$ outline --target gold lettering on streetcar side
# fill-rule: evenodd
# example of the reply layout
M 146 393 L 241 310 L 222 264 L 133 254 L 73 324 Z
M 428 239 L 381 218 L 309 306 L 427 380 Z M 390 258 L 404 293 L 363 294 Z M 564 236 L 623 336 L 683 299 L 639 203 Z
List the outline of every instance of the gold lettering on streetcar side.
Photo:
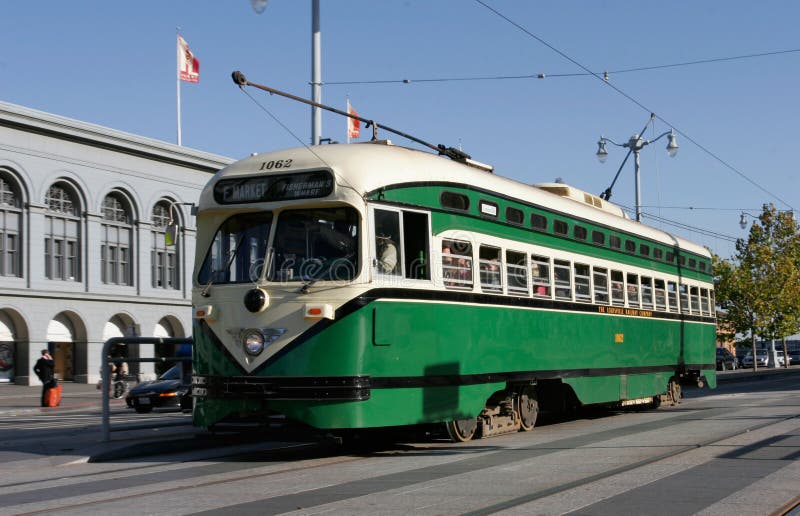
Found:
M 629 308 L 614 307 L 604 306 L 597 306 L 598 313 L 619 315 L 623 315 L 643 317 L 653 317 L 653 311 L 648 310 L 644 310 Z
M 617 333 L 614 337 L 614 342 L 617 343 L 624 343 L 624 334 Z

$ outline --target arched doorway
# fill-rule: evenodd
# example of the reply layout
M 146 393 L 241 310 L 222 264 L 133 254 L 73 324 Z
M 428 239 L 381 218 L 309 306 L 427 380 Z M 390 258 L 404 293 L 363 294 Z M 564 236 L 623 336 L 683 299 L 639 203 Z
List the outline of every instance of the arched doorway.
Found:
M 0 310 L 0 383 L 15 382 L 15 372 L 17 351 L 16 347 L 17 337 L 17 332 L 16 325 L 10 315 L 4 310 Z
M 75 372 L 75 329 L 73 323 L 65 313 L 61 313 L 52 319 L 48 325 L 46 339 L 48 343 L 48 347 L 53 357 L 55 364 L 55 371 L 57 378 L 64 380 L 72 380 Z
M 138 333 L 137 326 L 131 317 L 125 314 L 117 314 L 105 323 L 102 338 L 103 343 L 112 338 L 129 337 L 135 337 Z M 132 357 L 137 358 L 139 357 L 138 345 L 115 344 L 108 352 L 112 357 L 128 359 Z M 137 374 L 139 370 L 138 364 L 134 364 L 129 371 L 130 374 Z
M 183 328 L 180 323 L 175 317 L 167 316 L 159 320 L 154 329 L 153 336 L 163 338 L 179 338 L 184 336 Z M 188 348 L 188 356 L 187 350 L 180 346 L 161 346 L 156 349 L 156 353 L 158 357 L 168 357 L 191 356 L 191 347 Z M 156 367 L 157 374 L 161 374 L 174 365 L 173 363 L 158 363 Z

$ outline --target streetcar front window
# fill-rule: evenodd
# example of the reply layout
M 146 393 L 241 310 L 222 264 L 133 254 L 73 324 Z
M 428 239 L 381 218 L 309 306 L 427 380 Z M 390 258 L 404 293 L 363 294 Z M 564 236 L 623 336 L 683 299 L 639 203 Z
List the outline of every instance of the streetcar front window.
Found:
M 273 247 L 274 255 L 268 274 L 268 280 L 277 282 L 294 281 L 348 281 L 354 279 L 359 270 L 359 214 L 354 208 L 339 207 L 314 209 L 286 210 L 278 215 Z
M 217 231 L 198 274 L 198 284 L 214 284 L 255 282 L 261 275 L 266 254 L 268 240 L 273 216 L 271 212 L 239 213 L 225 220 Z

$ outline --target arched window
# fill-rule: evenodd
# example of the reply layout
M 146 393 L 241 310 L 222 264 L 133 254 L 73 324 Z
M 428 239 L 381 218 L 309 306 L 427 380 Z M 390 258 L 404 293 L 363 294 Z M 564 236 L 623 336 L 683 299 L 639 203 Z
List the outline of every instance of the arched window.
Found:
M 116 191 L 106 196 L 103 203 L 103 215 L 101 245 L 101 281 L 106 284 L 125 285 L 133 285 L 131 263 L 133 243 L 133 231 L 131 210 L 125 197 Z
M 68 281 L 80 281 L 80 264 L 81 260 L 80 243 L 80 206 L 74 193 L 65 183 L 59 183 L 52 186 L 48 189 L 45 201 L 48 210 L 45 219 L 45 277 L 49 279 Z
M 19 190 L 15 181 L 4 174 L 0 174 L 0 276 L 21 277 L 21 227 L 22 217 Z
M 179 289 L 180 287 L 177 246 L 166 246 L 166 228 L 172 220 L 170 214 L 171 204 L 167 201 L 159 201 L 154 207 L 152 214 L 151 249 L 151 269 L 152 284 L 153 288 L 170 289 Z

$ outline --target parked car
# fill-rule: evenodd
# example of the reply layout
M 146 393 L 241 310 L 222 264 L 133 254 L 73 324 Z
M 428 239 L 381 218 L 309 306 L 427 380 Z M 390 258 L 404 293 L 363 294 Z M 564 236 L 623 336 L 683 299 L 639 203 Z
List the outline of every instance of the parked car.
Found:
M 155 380 L 141 383 L 130 390 L 126 396 L 126 404 L 138 413 L 145 413 L 150 412 L 155 408 L 170 408 L 188 410 L 192 409 L 191 386 L 191 362 L 184 362 L 173 366 Z M 180 374 L 183 369 L 183 375 Z
M 766 367 L 769 361 L 769 357 L 767 351 L 757 351 L 756 356 L 756 365 L 759 367 Z M 748 353 L 743 360 L 743 367 L 753 367 L 753 357 L 752 353 Z
M 791 350 L 789 355 L 790 361 L 790 365 L 796 365 L 800 364 L 800 348 L 799 350 L 792 351 Z
M 776 362 L 778 367 L 782 367 L 785 365 L 786 359 L 784 352 L 781 350 L 776 350 Z
M 737 366 L 736 358 L 727 348 L 721 347 L 716 347 L 716 369 L 724 371 L 729 369 L 731 370 L 735 370 Z

